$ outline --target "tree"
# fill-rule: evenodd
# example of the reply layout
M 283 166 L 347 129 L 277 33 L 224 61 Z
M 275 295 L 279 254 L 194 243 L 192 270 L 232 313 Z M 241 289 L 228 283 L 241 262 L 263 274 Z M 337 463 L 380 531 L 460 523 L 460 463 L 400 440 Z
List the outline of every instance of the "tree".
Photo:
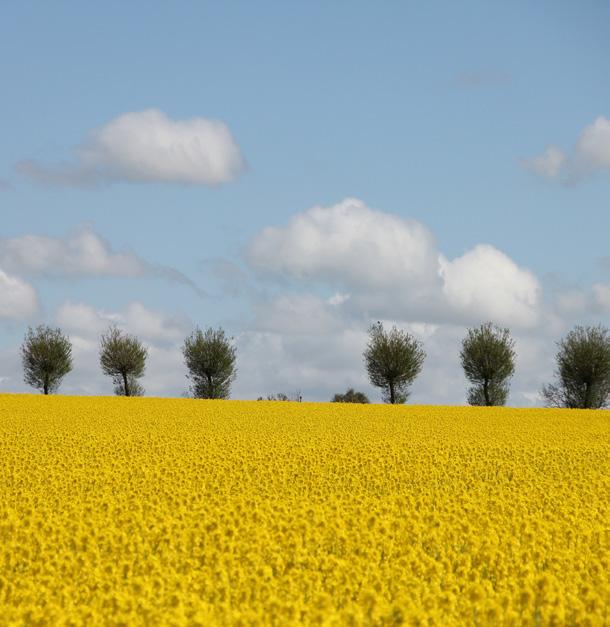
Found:
M 500 328 L 488 322 L 474 328 L 468 329 L 467 334 L 462 343 L 462 348 L 460 354 L 461 362 L 466 378 L 473 384 L 468 393 L 468 401 L 470 405 L 485 406 L 497 406 L 506 404 L 509 388 L 508 381 L 513 374 L 515 367 L 514 363 L 515 359 L 514 342 L 511 338 L 509 330 Z
M 208 328 L 203 332 L 198 326 L 195 331 L 185 340 L 183 347 L 184 359 L 189 372 L 188 377 L 191 381 L 191 390 L 195 398 L 212 399 L 227 399 L 230 395 L 230 387 L 236 376 L 236 350 L 221 328 L 216 329 Z
M 353 388 L 349 388 L 344 394 L 335 394 L 331 402 L 350 403 L 354 403 L 369 404 L 369 399 L 365 394 L 361 392 L 356 392 Z
M 382 389 L 383 400 L 392 404 L 405 402 L 409 395 L 408 389 L 421 370 L 426 355 L 419 341 L 407 333 L 394 327 L 386 333 L 381 322 L 377 322 L 369 328 L 369 341 L 364 356 L 367 372 L 373 385 Z
M 72 349 L 70 341 L 58 327 L 54 329 L 48 326 L 40 325 L 34 330 L 29 326 L 21 349 L 22 361 L 24 372 L 24 381 L 29 385 L 40 390 L 46 395 L 57 391 L 64 376 L 72 370 Z
M 610 332 L 607 327 L 599 326 L 577 326 L 558 343 L 559 350 L 556 356 L 556 383 L 543 386 L 542 393 L 547 406 L 554 407 L 596 409 L 607 407 L 610 400 Z
M 106 333 L 102 335 L 100 346 L 100 363 L 103 373 L 113 378 L 115 394 L 125 396 L 142 396 L 144 391 L 138 380 L 144 375 L 148 351 L 136 337 L 122 332 L 115 326 L 111 326 Z

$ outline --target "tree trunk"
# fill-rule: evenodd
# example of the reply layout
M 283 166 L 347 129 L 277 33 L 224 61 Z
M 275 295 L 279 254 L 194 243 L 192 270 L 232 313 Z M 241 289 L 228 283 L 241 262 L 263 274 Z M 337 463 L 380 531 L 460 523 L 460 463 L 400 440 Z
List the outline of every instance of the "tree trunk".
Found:
M 585 382 L 584 396 L 583 401 L 583 408 L 587 409 L 591 408 L 592 403 L 591 402 L 590 395 L 591 397 L 590 390 L 590 384 L 587 382 Z
M 127 373 L 125 372 L 122 373 L 123 377 L 124 387 L 125 396 L 129 397 L 130 395 L 130 393 L 128 385 L 128 380 Z
M 491 406 L 492 403 L 491 403 L 489 395 L 489 382 L 486 378 L 483 385 L 483 389 L 486 406 Z
M 48 377 L 45 376 L 43 383 L 43 393 L 44 395 L 48 395 L 49 393 L 49 386 Z
M 208 383 L 208 398 L 213 399 L 217 398 L 216 397 L 212 387 L 212 378 L 210 374 L 207 374 L 206 376 Z
M 389 383 L 390 393 L 390 402 L 391 404 L 395 404 L 395 400 L 394 381 L 392 380 L 391 379 Z

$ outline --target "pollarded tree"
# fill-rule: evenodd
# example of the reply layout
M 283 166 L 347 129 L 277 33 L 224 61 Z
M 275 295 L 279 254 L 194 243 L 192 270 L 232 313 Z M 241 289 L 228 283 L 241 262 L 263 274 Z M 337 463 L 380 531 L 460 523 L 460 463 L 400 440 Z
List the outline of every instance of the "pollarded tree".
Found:
M 461 363 L 467 379 L 473 384 L 468 393 L 468 401 L 470 405 L 494 406 L 505 405 L 508 395 L 509 386 L 508 381 L 512 377 L 515 368 L 514 364 L 515 358 L 514 343 L 507 328 L 502 329 L 488 322 L 474 328 L 468 329 L 467 334 L 462 343 L 462 348 L 460 353 Z
M 559 349 L 556 357 L 557 367 L 556 371 L 557 383 L 544 386 L 542 392 L 547 406 L 556 407 L 590 409 L 597 409 L 607 407 L 610 401 L 610 332 L 607 327 L 599 326 L 578 326 L 567 334 L 558 344 Z
M 136 337 L 122 332 L 115 326 L 111 326 L 101 338 L 100 347 L 100 363 L 103 373 L 113 378 L 115 394 L 125 396 L 143 396 L 143 388 L 138 380 L 144 375 L 148 351 Z
M 350 403 L 354 403 L 369 404 L 369 399 L 365 394 L 361 392 L 356 392 L 353 388 L 349 388 L 344 394 L 335 394 L 331 402 Z
M 228 399 L 230 395 L 230 387 L 236 376 L 236 350 L 221 328 L 216 329 L 208 328 L 204 331 L 197 327 L 195 331 L 185 340 L 183 347 L 184 360 L 189 372 L 188 377 L 191 381 L 191 390 L 195 398 L 210 399 Z
M 363 356 L 370 381 L 375 386 L 381 388 L 384 402 L 393 404 L 406 402 L 409 395 L 409 387 L 420 372 L 426 355 L 419 341 L 406 332 L 398 329 L 394 326 L 389 333 L 385 331 L 381 322 L 377 322 L 369 328 L 369 341 Z
M 42 391 L 45 395 L 56 392 L 64 376 L 72 370 L 72 349 L 70 341 L 58 327 L 54 329 L 48 326 L 40 325 L 34 330 L 30 327 L 27 332 L 21 348 L 22 361 L 24 372 L 24 379 L 26 383 Z

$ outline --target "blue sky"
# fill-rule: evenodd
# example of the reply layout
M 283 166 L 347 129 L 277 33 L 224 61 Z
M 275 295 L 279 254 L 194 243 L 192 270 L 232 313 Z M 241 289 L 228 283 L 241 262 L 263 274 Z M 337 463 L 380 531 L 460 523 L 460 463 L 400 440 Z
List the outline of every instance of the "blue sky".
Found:
M 610 196 L 610 4 L 586 2 L 277 3 L 75 3 L 9 2 L 0 7 L 0 72 L 3 86 L 0 155 L 1 239 L 6 243 L 33 234 L 67 247 L 70 235 L 87 228 L 114 253 L 129 251 L 147 267 L 136 272 L 33 269 L 23 255 L 36 255 L 36 246 L 21 239 L 20 260 L 0 255 L 0 270 L 36 291 L 36 305 L 6 311 L 0 322 L 0 390 L 25 390 L 15 369 L 17 348 L 27 325 L 41 322 L 74 324 L 73 336 L 82 339 L 81 376 L 74 372 L 61 390 L 76 393 L 109 393 L 111 387 L 94 369 L 93 336 L 73 317 L 93 311 L 147 337 L 126 313 L 133 302 L 145 307 L 168 333 L 148 331 L 150 344 L 161 343 L 179 370 L 179 334 L 195 325 L 222 324 L 236 337 L 243 354 L 235 395 L 246 398 L 299 386 L 311 400 L 324 400 L 333 388 L 348 384 L 365 387 L 357 342 L 373 316 L 404 325 L 432 345 L 426 384 L 412 392 L 414 401 L 463 403 L 464 385 L 453 363 L 441 364 L 442 346 L 454 347 L 464 328 L 496 313 L 520 337 L 524 355 L 537 341 L 541 348 L 522 368 L 530 373 L 515 381 L 513 404 L 536 404 L 535 389 L 552 375 L 553 342 L 575 321 L 609 321 L 609 258 Z M 425 226 L 434 241 L 434 253 L 454 261 L 482 244 L 493 247 L 537 280 L 536 321 L 512 313 L 506 290 L 495 300 L 499 307 L 475 309 L 477 300 L 463 283 L 441 288 L 451 303 L 393 302 L 378 308 L 363 297 L 384 299 L 392 289 L 411 291 L 413 282 L 387 287 L 381 270 L 388 261 L 372 243 L 366 264 L 380 268 L 378 285 L 361 285 L 343 269 L 367 236 L 359 234 L 342 258 L 328 254 L 328 228 L 359 230 L 351 216 L 374 220 L 388 214 Z M 147 173 L 144 181 L 126 174 L 122 152 L 131 148 L 120 139 L 92 185 L 75 187 L 58 179 L 58 164 L 68 163 L 77 176 L 85 176 L 74 148 L 121 116 L 155 109 L 171 121 L 221 120 L 242 160 L 220 185 Z M 307 259 L 294 260 L 290 249 L 270 267 L 268 254 L 252 255 L 251 246 L 270 225 L 287 229 L 291 220 L 319 205 L 331 211 L 347 198 L 358 199 L 367 210 L 349 207 L 329 221 L 316 222 L 318 245 L 302 250 L 322 260 L 314 270 Z M 181 394 L 184 376 L 163 378 L 160 360 L 151 366 L 150 393 Z M 322 366 L 306 349 L 326 335 L 344 340 Z M 334 322 L 302 332 L 313 318 L 302 298 Z M 517 279 L 498 269 L 495 281 L 507 280 L 513 295 L 524 293 Z M 354 305 L 342 312 L 325 301 L 337 292 Z M 187 279 L 167 280 L 151 267 L 173 268 Z M 268 370 L 257 368 L 257 349 L 268 358 Z M 273 329 L 260 320 L 273 320 L 278 307 L 284 312 Z M 62 308 L 66 303 L 82 306 L 69 317 Z M 282 236 L 300 238 L 297 226 Z M 472 282 L 482 270 L 468 266 Z M 438 378 L 452 383 L 439 392 Z M 19 167 L 22 162 L 35 163 L 37 169 Z M 494 266 L 479 255 L 480 267 Z M 209 151 L 226 149 L 220 140 Z M 100 143 L 91 149 L 99 160 Z

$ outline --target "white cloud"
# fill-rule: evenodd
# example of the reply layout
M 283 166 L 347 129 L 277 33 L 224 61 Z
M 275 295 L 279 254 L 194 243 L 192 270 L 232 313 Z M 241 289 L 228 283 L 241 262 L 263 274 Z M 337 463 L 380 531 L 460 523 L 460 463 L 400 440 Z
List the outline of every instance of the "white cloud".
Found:
M 67 331 L 76 333 L 87 338 L 97 337 L 111 324 L 115 324 L 127 331 L 145 340 L 156 342 L 175 342 L 185 338 L 191 323 L 183 316 L 170 317 L 160 312 L 148 309 L 141 303 L 136 301 L 129 304 L 122 312 L 109 312 L 98 310 L 87 304 L 67 302 L 60 306 L 56 314 L 56 323 Z
M 565 289 L 557 294 L 557 308 L 562 314 L 570 316 L 575 315 L 581 315 L 586 312 L 589 305 L 587 295 L 582 290 L 573 288 L 571 289 Z
M 594 298 L 596 303 L 602 310 L 606 314 L 610 315 L 610 284 L 597 283 L 593 285 L 593 290 Z
M 83 227 L 65 238 L 56 238 L 47 236 L 31 235 L 7 239 L 0 239 L 0 265 L 15 271 L 33 275 L 52 277 L 101 276 L 125 276 L 132 277 L 141 276 L 146 273 L 148 264 L 131 252 L 113 252 L 105 241 L 88 227 Z
M 537 156 L 530 159 L 526 159 L 522 161 L 523 165 L 528 169 L 541 176 L 552 178 L 559 176 L 562 172 L 567 160 L 565 154 L 555 146 L 548 146 L 542 155 Z
M 38 310 L 38 300 L 36 292 L 33 287 L 21 279 L 10 275 L 0 269 L 0 318 L 19 320 L 30 317 L 36 314 Z
M 441 257 L 441 274 L 444 280 L 442 289 L 448 303 L 457 310 L 469 315 L 473 318 L 490 319 L 502 324 L 510 324 L 520 326 L 532 326 L 538 321 L 540 301 L 540 287 L 537 279 L 531 272 L 520 267 L 505 254 L 489 245 L 480 245 L 450 262 Z
M 83 226 L 64 238 L 34 235 L 26 235 L 21 237 L 0 239 L 0 267 L 15 273 L 49 278 L 106 277 L 139 277 L 152 276 L 187 285 L 202 295 L 201 290 L 187 277 L 173 268 L 151 264 L 132 252 L 114 252 L 109 244 L 88 226 Z
M 587 169 L 610 171 L 610 120 L 601 115 L 593 123 L 586 127 L 579 136 L 576 148 L 576 153 L 580 166 Z
M 327 303 L 334 306 L 338 306 L 344 303 L 349 300 L 351 294 L 345 293 L 337 292 L 327 299 Z
M 556 178 L 563 175 L 569 181 L 574 182 L 587 176 L 598 174 L 610 174 L 610 119 L 600 115 L 594 122 L 584 128 L 578 138 L 572 155 L 568 156 L 556 146 L 549 146 L 542 155 L 522 161 L 523 165 L 537 174 L 549 178 Z
M 253 399 L 275 393 L 282 392 L 290 395 L 299 389 L 304 400 L 329 401 L 336 392 L 344 392 L 349 386 L 371 392 L 362 361 L 362 352 L 367 336 L 364 331 L 346 325 L 344 329 L 329 331 L 320 330 L 314 333 L 292 332 L 288 329 L 269 331 L 250 330 L 239 335 L 237 339 L 237 359 L 238 375 L 234 385 L 233 397 Z M 304 322 L 305 318 L 299 315 L 298 320 Z
M 285 227 L 268 227 L 252 239 L 247 252 L 248 263 L 263 276 L 312 281 L 331 286 L 350 296 L 346 303 L 353 311 L 405 321 L 423 320 L 453 322 L 478 321 L 482 318 L 494 317 L 498 322 L 520 326 L 530 326 L 536 322 L 539 308 L 539 284 L 532 273 L 520 267 L 505 254 L 489 245 L 479 246 L 451 262 L 440 254 L 430 231 L 420 223 L 370 209 L 359 200 L 348 199 L 328 208 L 318 206 L 293 216 Z
M 40 183 L 73 186 L 86 186 L 106 182 L 163 182 L 200 185 L 214 185 L 232 181 L 244 168 L 244 160 L 239 148 L 227 126 L 221 121 L 198 117 L 184 120 L 173 120 L 160 110 L 150 109 L 122 114 L 101 127 L 91 130 L 84 141 L 75 149 L 75 162 L 66 164 L 46 165 L 33 160 L 20 162 L 17 167 L 23 174 Z
M 247 254 L 249 262 L 256 270 L 277 275 L 285 274 L 298 279 L 316 279 L 356 286 L 390 287 L 401 281 L 425 285 L 434 280 L 438 268 L 434 239 L 429 230 L 418 222 L 371 209 L 358 199 L 349 198 L 331 207 L 316 206 L 293 216 L 286 227 L 267 227 L 251 241 Z

